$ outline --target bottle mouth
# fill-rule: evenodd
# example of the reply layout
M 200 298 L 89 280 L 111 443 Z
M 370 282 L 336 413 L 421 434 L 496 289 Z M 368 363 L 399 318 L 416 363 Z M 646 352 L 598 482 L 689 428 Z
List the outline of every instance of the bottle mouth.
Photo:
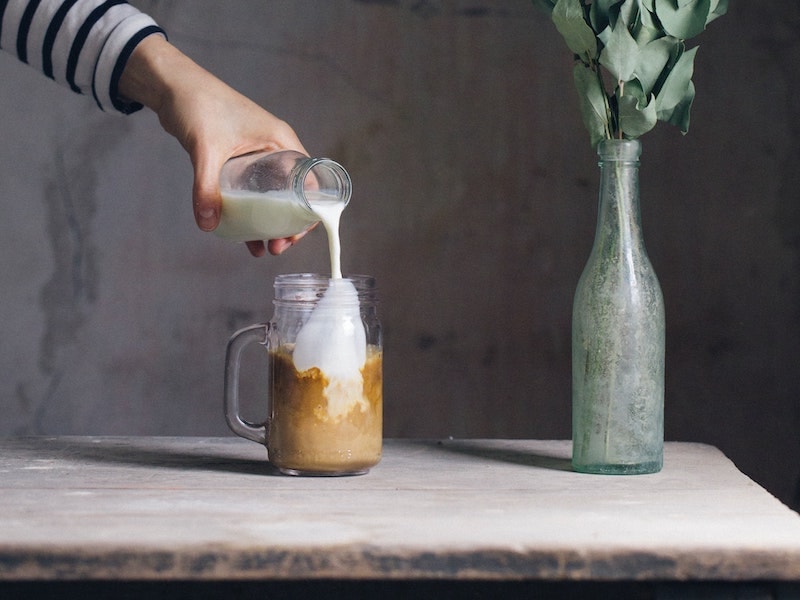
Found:
M 598 143 L 597 148 L 597 153 L 601 160 L 608 161 L 623 161 L 627 162 L 638 161 L 641 154 L 642 148 L 640 140 L 636 139 L 614 139 L 610 140 L 603 140 Z
M 346 170 L 337 162 L 327 158 L 309 158 L 299 162 L 295 171 L 292 184 L 294 190 L 304 201 L 310 210 L 314 201 L 324 201 L 342 203 L 345 207 L 349 203 L 352 192 L 352 181 Z

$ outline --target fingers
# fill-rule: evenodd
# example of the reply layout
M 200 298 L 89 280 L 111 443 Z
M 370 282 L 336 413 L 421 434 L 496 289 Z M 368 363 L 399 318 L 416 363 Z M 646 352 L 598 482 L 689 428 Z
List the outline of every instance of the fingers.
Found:
M 282 254 L 282 253 L 293 245 L 292 239 L 288 238 L 269 240 L 267 247 L 269 253 L 275 256 Z
M 214 230 L 218 224 L 219 220 L 219 212 L 218 208 L 208 201 L 205 197 L 202 197 L 195 201 L 195 216 L 196 222 L 199 228 L 204 231 L 209 232 Z
M 195 177 L 193 187 L 193 204 L 195 219 L 198 227 L 204 231 L 212 231 L 218 226 L 221 207 L 221 200 L 219 182 L 219 173 L 222 165 L 216 161 L 208 159 L 198 159 L 195 169 Z
M 264 256 L 266 253 L 266 248 L 263 241 L 250 241 L 245 243 L 252 256 L 256 257 L 256 258 Z
M 307 233 L 315 228 L 317 225 L 316 223 L 303 232 L 287 238 L 269 240 L 267 247 L 271 255 L 278 255 L 282 253 L 292 246 L 305 236 Z

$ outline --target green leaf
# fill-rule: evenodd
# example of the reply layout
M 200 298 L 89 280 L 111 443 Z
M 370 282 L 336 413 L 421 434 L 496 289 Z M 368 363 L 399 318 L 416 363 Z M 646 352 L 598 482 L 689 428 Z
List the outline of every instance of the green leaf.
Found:
M 616 93 L 621 96 L 631 96 L 641 100 L 646 100 L 648 96 L 638 79 L 633 79 L 630 81 L 625 83 L 617 88 Z
M 662 70 L 661 74 L 653 89 L 657 96 L 662 88 L 666 79 L 685 51 L 685 44 L 683 41 L 668 35 L 668 39 L 674 41 L 675 45 L 671 51 L 671 54 L 666 66 Z
M 672 56 L 678 51 L 678 46 L 682 43 L 678 40 L 671 37 L 663 37 L 652 41 L 640 47 L 639 60 L 634 73 L 641 84 L 645 94 L 649 95 L 654 89 L 663 71 L 668 64 Z
M 555 7 L 556 0 L 532 0 L 533 5 L 538 8 L 548 13 L 552 12 L 554 5 Z
M 654 0 L 656 15 L 660 21 L 666 33 L 680 39 L 686 40 L 701 33 L 705 28 L 711 5 L 711 0 L 682 0 L 676 4 L 675 0 Z
M 645 44 L 659 38 L 663 37 L 664 33 L 661 28 L 654 19 L 654 17 L 650 10 L 642 8 L 639 12 L 635 21 L 632 26 L 631 31 L 633 36 L 640 45 Z
M 623 2 L 623 0 L 596 0 L 591 3 L 589 12 L 591 23 L 595 31 L 603 31 L 612 21 L 612 8 L 617 4 Z
M 607 99 L 597 77 L 596 73 L 581 63 L 576 63 L 572 73 L 579 96 L 582 119 L 586 128 L 589 132 L 592 146 L 596 146 L 600 141 L 608 137 L 610 132 L 609 115 L 607 109 Z
M 687 90 L 693 87 L 691 80 L 693 74 L 694 62 L 698 46 L 683 53 L 672 68 L 657 93 L 657 106 L 659 119 L 669 121 L 668 114 L 680 103 L 685 101 Z
M 619 119 L 620 129 L 627 138 L 637 138 L 654 128 L 658 121 L 655 98 L 652 94 L 646 100 L 640 86 L 635 80 L 625 84 L 623 96 L 619 98 Z
M 552 11 L 552 19 L 557 29 L 561 34 L 570 50 L 584 60 L 588 58 L 594 59 L 597 55 L 597 40 L 594 32 L 584 19 L 583 8 L 579 0 L 558 0 Z
M 581 115 L 594 147 L 602 140 L 619 137 L 636 138 L 651 130 L 661 120 L 680 128 L 683 133 L 689 132 L 690 112 L 695 96 L 695 87 L 692 81 L 697 47 L 687 51 L 684 41 L 701 33 L 709 23 L 727 13 L 730 0 L 532 0 L 533 5 L 550 12 L 555 26 L 579 61 L 574 67 L 573 78 L 579 95 Z M 600 72 L 601 66 L 617 80 L 616 92 L 612 95 L 607 95 Z
M 707 24 L 719 17 L 724 15 L 727 13 L 729 1 L 727 0 L 712 0 L 711 5 L 710 11 L 708 16 L 706 24 Z
M 620 6 L 618 19 L 622 20 L 629 29 L 634 24 L 638 17 L 639 9 L 639 0 L 625 0 Z
M 594 0 L 592 4 L 595 5 L 593 8 L 597 8 L 601 13 L 606 15 L 610 15 L 612 7 L 623 2 L 625 0 Z
M 627 81 L 631 79 L 640 61 L 640 53 L 639 46 L 631 35 L 622 19 L 619 19 L 608 36 L 604 40 L 605 46 L 601 52 L 599 61 L 614 77 L 616 81 Z
M 690 81 L 683 99 L 671 110 L 666 114 L 662 120 L 679 128 L 683 134 L 688 133 L 690 122 L 690 111 L 695 95 L 695 89 L 694 84 Z

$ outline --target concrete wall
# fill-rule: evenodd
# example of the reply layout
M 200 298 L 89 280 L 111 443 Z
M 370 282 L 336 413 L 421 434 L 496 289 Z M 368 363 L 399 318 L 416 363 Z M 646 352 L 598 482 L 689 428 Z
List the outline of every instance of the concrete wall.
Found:
M 339 159 L 351 172 L 356 190 L 342 226 L 345 271 L 374 274 L 381 285 L 385 346 L 386 436 L 563 438 L 570 435 L 570 316 L 573 291 L 592 242 L 597 188 L 597 164 L 580 121 L 567 52 L 551 23 L 524 0 L 265 2 L 134 2 L 164 25 L 176 45 L 234 86 L 294 125 L 310 152 Z M 99 113 L 88 98 L 78 97 L 4 54 L 0 59 L 0 195 L 4 217 L 0 221 L 0 411 L 0 434 L 100 434 L 227 435 L 221 412 L 222 363 L 226 339 L 235 329 L 270 316 L 271 280 L 278 273 L 327 269 L 326 241 L 320 230 L 282 257 L 253 260 L 244 249 L 196 230 L 190 211 L 191 171 L 185 154 L 146 111 L 126 118 Z M 785 501 L 800 506 L 800 200 L 797 193 L 800 150 L 800 5 L 774 0 L 737 3 L 701 37 L 695 80 L 698 93 L 688 137 L 663 124 L 643 139 L 642 202 L 646 241 L 665 293 L 667 309 L 667 439 L 716 443 L 744 470 Z M 253 376 L 248 391 L 263 384 Z

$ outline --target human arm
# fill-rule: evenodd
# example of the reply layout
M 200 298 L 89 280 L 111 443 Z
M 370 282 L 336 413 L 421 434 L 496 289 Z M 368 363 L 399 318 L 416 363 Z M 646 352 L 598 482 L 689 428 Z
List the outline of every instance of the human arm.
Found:
M 140 42 L 128 60 L 119 82 L 119 92 L 124 98 L 141 103 L 156 112 L 163 128 L 177 139 L 189 155 L 194 169 L 193 200 L 195 219 L 201 230 L 212 231 L 219 221 L 220 207 L 219 173 L 224 162 L 232 157 L 252 151 L 289 149 L 307 153 L 291 127 L 227 85 L 191 60 L 161 36 L 151 35 Z M 248 248 L 254 256 L 262 256 L 266 250 L 278 255 L 301 236 L 279 240 L 270 240 L 266 249 L 262 241 L 247 242 Z
M 147 106 L 156 112 L 164 129 L 177 138 L 188 153 L 194 169 L 193 200 L 197 226 L 206 231 L 214 229 L 218 223 L 221 203 L 218 182 L 220 168 L 229 157 L 255 150 L 293 149 L 306 153 L 291 127 L 246 98 L 200 67 L 169 43 L 153 19 L 125 2 L 108 2 L 104 0 L 0 0 L 0 47 L 62 85 L 93 98 L 100 109 L 113 113 L 130 113 Z M 269 241 L 268 248 L 271 253 L 278 254 L 295 241 L 298 237 Z M 247 243 L 251 253 L 257 256 L 265 254 L 264 242 Z

